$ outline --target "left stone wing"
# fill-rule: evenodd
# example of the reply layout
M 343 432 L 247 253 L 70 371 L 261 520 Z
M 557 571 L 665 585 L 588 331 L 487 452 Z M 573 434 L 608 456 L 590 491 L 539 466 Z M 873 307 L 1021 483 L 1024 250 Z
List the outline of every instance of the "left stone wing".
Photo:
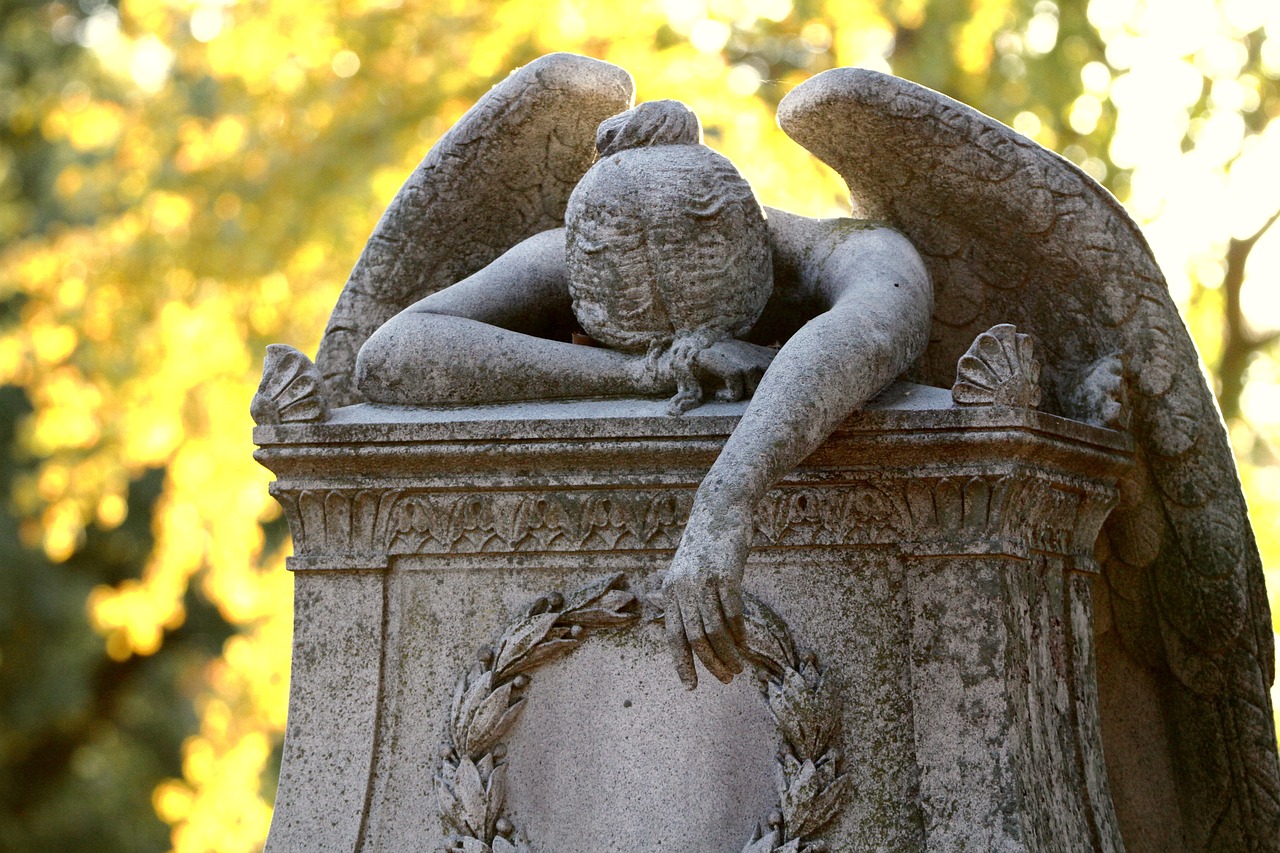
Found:
M 358 350 L 374 330 L 410 304 L 478 271 L 518 242 L 538 232 L 562 226 L 569 193 L 594 160 L 596 127 L 602 120 L 630 108 L 634 95 L 633 81 L 627 71 L 602 61 L 560 52 L 539 58 L 496 85 L 432 148 L 387 208 L 355 265 L 333 311 L 315 360 L 335 407 L 363 401 L 352 376 Z

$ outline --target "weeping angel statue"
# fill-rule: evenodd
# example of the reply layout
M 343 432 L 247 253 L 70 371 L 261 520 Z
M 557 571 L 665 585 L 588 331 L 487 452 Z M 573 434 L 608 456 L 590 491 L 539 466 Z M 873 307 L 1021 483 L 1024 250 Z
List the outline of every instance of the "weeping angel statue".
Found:
M 979 333 L 1003 322 L 1033 336 L 1041 358 L 1044 411 L 1131 433 L 1137 458 L 1095 549 L 1105 579 L 1096 587 L 1102 728 L 1114 796 L 1143 810 L 1126 779 L 1163 793 L 1184 822 L 1179 833 L 1188 850 L 1280 850 L 1280 780 L 1269 696 L 1274 646 L 1260 562 L 1221 419 L 1151 250 L 1119 204 L 1074 165 L 966 106 L 905 80 L 862 69 L 828 70 L 785 97 L 777 116 L 785 133 L 840 173 L 850 188 L 856 218 L 811 219 L 761 207 L 733 164 L 703 145 L 696 115 L 675 101 L 633 106 L 628 73 L 599 61 L 559 53 L 533 62 L 492 89 L 430 152 L 386 211 L 349 278 L 316 358 L 332 403 L 454 404 L 596 396 L 669 396 L 673 415 L 698 405 L 705 395 L 751 402 L 700 488 L 664 585 L 666 630 L 684 682 L 696 686 L 695 659 L 722 681 L 741 672 L 742 573 L 752 540 L 753 507 L 772 485 L 818 447 L 840 422 L 898 377 L 949 388 L 959 359 Z M 579 328 L 603 346 L 570 343 Z

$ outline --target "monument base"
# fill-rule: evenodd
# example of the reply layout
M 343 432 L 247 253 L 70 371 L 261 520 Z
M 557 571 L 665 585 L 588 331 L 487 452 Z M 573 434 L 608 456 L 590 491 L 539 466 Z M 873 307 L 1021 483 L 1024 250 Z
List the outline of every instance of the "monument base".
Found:
M 693 693 L 682 689 L 662 640 L 654 593 L 676 547 L 696 488 L 745 406 L 713 403 L 673 418 L 653 401 L 561 402 L 441 410 L 362 405 L 339 409 L 326 423 L 259 426 L 257 458 L 279 476 L 272 491 L 286 510 L 295 542 L 295 633 L 288 730 L 268 851 L 424 851 L 450 846 L 442 811 L 476 809 L 463 776 L 506 777 L 501 813 L 485 815 L 495 852 L 524 842 L 537 853 L 770 851 L 768 832 L 841 851 L 1120 851 L 1097 725 L 1091 597 L 1092 549 L 1131 451 L 1121 434 L 1024 409 L 952 406 L 950 391 L 899 383 L 847 423 L 761 502 L 744 585 L 795 648 L 794 679 L 748 672 L 724 686 L 707 676 Z M 778 701 L 813 705 L 799 719 L 833 739 L 809 771 L 795 763 L 797 733 L 776 717 Z M 520 704 L 499 742 L 469 753 L 456 730 Z M 503 702 L 477 711 L 455 688 L 482 680 Z M 602 577 L 600 604 L 572 612 L 574 595 Z M 516 642 L 529 644 L 519 676 L 507 676 Z M 802 803 L 794 783 L 801 773 L 818 772 Z

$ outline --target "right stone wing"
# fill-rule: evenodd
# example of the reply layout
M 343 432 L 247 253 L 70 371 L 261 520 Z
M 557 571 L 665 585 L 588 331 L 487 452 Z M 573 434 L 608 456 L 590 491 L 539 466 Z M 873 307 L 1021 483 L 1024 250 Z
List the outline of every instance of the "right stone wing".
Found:
M 356 354 L 373 331 L 410 304 L 478 271 L 518 242 L 538 232 L 563 226 L 567 197 L 594 160 L 596 127 L 606 118 L 630 108 L 634 94 L 633 80 L 625 70 L 601 61 L 568 53 L 546 55 L 514 72 L 482 97 L 432 148 L 387 208 L 355 265 L 333 311 L 315 361 L 326 383 L 332 405 L 341 406 L 363 401 L 352 380 Z
M 1280 776 L 1269 696 L 1273 672 L 1273 638 L 1259 557 L 1224 429 L 1193 346 L 1145 240 L 1118 202 L 1072 164 L 963 104 L 905 80 L 863 69 L 837 69 L 820 74 L 791 92 L 779 107 L 779 123 L 790 136 L 840 173 L 851 189 L 856 214 L 888 223 L 910 238 L 926 261 L 935 284 L 935 310 L 930 343 L 913 377 L 930 385 L 951 386 L 958 360 L 980 332 L 1006 322 L 1034 336 L 1044 364 L 1045 410 L 1102 423 L 1120 412 L 1108 392 L 1129 396 L 1137 461 L 1097 547 L 1112 602 L 1099 617 L 1113 614 L 1124 652 L 1149 674 L 1102 685 L 1104 740 L 1114 785 L 1173 791 L 1181 850 L 1280 851 Z M 1144 736 L 1111 735 L 1134 722 L 1119 718 L 1138 705 L 1167 736 L 1149 738 L 1162 755 L 1141 755 Z

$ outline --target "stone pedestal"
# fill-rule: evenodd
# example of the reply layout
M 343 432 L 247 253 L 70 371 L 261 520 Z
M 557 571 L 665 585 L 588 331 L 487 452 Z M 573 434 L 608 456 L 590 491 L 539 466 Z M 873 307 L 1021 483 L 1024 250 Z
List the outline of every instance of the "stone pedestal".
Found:
M 1102 757 L 1096 705 L 1091 598 L 1093 546 L 1130 453 L 1125 439 L 1116 433 L 1023 409 L 953 406 L 948 391 L 900 384 L 847 424 L 760 503 L 745 587 L 784 620 L 795 640 L 841 688 L 841 764 L 852 785 L 822 837 L 834 851 L 1111 851 L 1120 849 Z M 708 404 L 682 417 L 663 417 L 661 402 L 608 400 L 438 410 L 359 406 L 340 409 L 325 423 L 258 427 L 258 459 L 279 477 L 272 489 L 288 516 L 295 543 L 295 632 L 288 729 L 268 851 L 430 851 L 445 844 L 434 784 L 458 677 L 540 596 L 622 572 L 639 600 L 654 589 L 674 550 L 697 485 L 737 421 L 742 404 Z M 670 850 L 679 853 L 738 853 L 778 804 L 775 724 L 749 673 L 725 687 L 706 677 L 694 693 L 681 689 L 655 623 L 641 616 L 634 623 L 585 637 L 576 652 L 532 671 L 523 712 L 505 737 L 508 790 L 504 814 L 537 853 Z

